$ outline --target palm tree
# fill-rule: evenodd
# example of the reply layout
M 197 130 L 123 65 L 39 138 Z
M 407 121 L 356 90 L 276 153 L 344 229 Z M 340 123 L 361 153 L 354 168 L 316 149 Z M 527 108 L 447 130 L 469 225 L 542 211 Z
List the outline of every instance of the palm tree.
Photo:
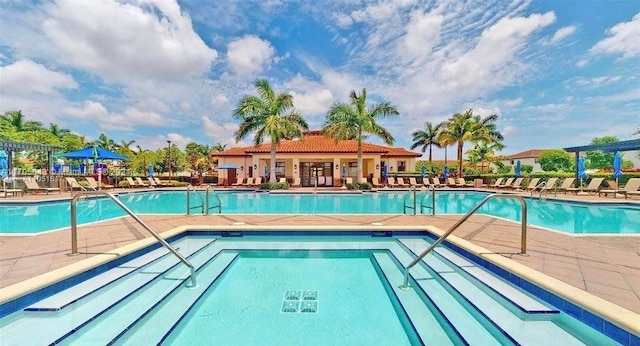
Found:
M 258 96 L 250 95 L 244 95 L 239 101 L 234 111 L 234 117 L 242 121 L 238 129 L 234 134 L 236 142 L 240 141 L 251 133 L 254 133 L 254 142 L 256 146 L 262 143 L 266 138 L 270 138 L 270 182 L 276 182 L 276 148 L 281 140 L 297 137 L 302 137 L 303 130 L 308 130 L 308 124 L 299 113 L 294 110 L 288 111 L 294 107 L 292 95 L 282 92 L 276 94 L 266 79 L 255 80 L 254 85 L 258 91 Z
M 57 124 L 51 123 L 50 122 L 49 132 L 50 132 L 55 136 L 61 139 L 61 138 L 70 133 L 70 130 L 68 129 L 60 128 Z
M 417 130 L 412 133 L 413 139 L 413 143 L 410 149 L 414 149 L 420 146 L 422 146 L 421 150 L 424 154 L 428 146 L 429 150 L 429 156 L 428 161 L 430 165 L 432 162 L 432 146 L 441 147 L 440 143 L 437 140 L 440 130 L 446 125 L 445 121 L 434 126 L 431 122 L 425 122 L 424 130 Z
M 504 165 L 500 161 L 496 159 L 495 152 L 504 148 L 504 146 L 500 143 L 492 143 L 480 142 L 475 144 L 474 148 L 468 151 L 467 152 L 468 158 L 470 162 L 475 163 L 482 162 L 486 162 L 493 163 L 500 167 Z M 481 172 L 484 172 L 484 164 L 481 167 Z
M 25 118 L 24 114 L 21 113 L 21 109 L 17 111 L 10 111 L 5 113 L 2 117 L 4 119 L 14 126 L 17 131 L 23 131 L 24 129 Z
M 635 132 L 631 134 L 632 136 L 636 135 L 640 135 L 640 128 L 639 126 Z
M 495 123 L 498 117 L 496 114 L 491 115 L 484 118 L 472 115 L 474 110 L 470 109 L 463 113 L 458 113 L 454 114 L 442 131 L 439 137 L 441 143 L 457 144 L 458 175 L 462 176 L 462 160 L 464 143 L 467 141 L 493 143 L 499 143 L 504 138 L 497 129 Z
M 225 150 L 226 150 L 227 144 L 223 144 L 219 142 L 211 148 L 214 152 L 221 152 Z
M 387 102 L 376 103 L 367 107 L 366 99 L 367 95 L 366 89 L 363 88 L 359 96 L 353 89 L 349 96 L 349 103 L 337 103 L 333 104 L 328 112 L 326 121 L 323 127 L 323 131 L 325 135 L 337 141 L 344 140 L 356 140 L 358 145 L 357 156 L 357 179 L 358 183 L 362 183 L 363 151 L 362 146 L 365 135 L 370 134 L 380 137 L 388 145 L 393 145 L 394 139 L 391 134 L 377 123 L 376 120 L 390 116 L 399 114 L 398 109 Z
M 109 138 L 104 134 L 100 134 L 99 139 L 91 142 L 88 144 L 101 147 L 107 150 L 113 151 L 117 149 L 118 145 L 113 140 Z

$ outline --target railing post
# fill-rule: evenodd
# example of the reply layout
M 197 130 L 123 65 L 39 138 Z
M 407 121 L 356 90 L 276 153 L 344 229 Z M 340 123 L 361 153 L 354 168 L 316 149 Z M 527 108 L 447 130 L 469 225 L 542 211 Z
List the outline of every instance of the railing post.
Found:
M 205 194 L 205 215 L 209 216 L 209 193 L 210 185 L 208 184 L 206 185 Z
M 414 216 L 416 215 L 417 195 L 416 197 L 417 190 L 415 186 L 415 185 L 412 186 L 413 190 L 413 214 Z
M 432 192 L 432 215 L 435 215 L 435 185 L 431 184 L 430 185 Z
M 190 191 L 189 187 L 187 187 L 186 194 L 186 203 L 187 215 L 190 215 Z
M 70 209 L 71 223 L 71 253 L 68 255 L 73 256 L 78 255 L 77 242 L 77 201 L 77 195 L 72 198 L 71 203 Z

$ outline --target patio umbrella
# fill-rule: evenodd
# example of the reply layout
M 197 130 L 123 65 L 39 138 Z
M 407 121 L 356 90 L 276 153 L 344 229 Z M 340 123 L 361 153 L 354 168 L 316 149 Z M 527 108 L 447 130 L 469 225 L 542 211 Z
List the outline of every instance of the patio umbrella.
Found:
M 578 176 L 580 180 L 580 186 L 582 189 L 582 180 L 587 177 L 586 171 L 586 167 L 585 160 L 583 156 L 580 156 L 578 159 Z
M 148 174 L 148 177 L 153 178 L 154 176 L 154 170 L 153 165 L 149 165 L 147 170 Z
M 423 165 L 422 165 L 420 170 L 421 172 L 421 177 L 424 181 L 424 178 L 426 174 L 426 167 Z
M 616 180 L 616 186 L 618 186 L 618 181 L 622 174 L 621 168 L 622 164 L 622 158 L 619 152 L 615 152 L 613 166 L 613 175 Z
M 341 175 L 342 179 L 346 179 L 346 166 L 344 163 L 342 166 L 342 170 Z
M 8 178 L 8 159 L 7 155 L 4 151 L 0 151 L 0 179 L 2 179 L 3 183 L 3 190 L 5 187 L 5 182 L 4 178 Z
M 387 165 L 383 165 L 382 176 L 384 180 L 385 185 L 386 183 L 386 182 L 388 174 L 388 169 Z
M 444 168 L 443 175 L 443 179 L 447 179 L 449 176 L 449 170 L 448 166 L 445 165 Z
M 265 181 L 266 181 L 269 175 L 268 172 L 268 168 L 266 164 L 264 166 L 264 173 Z
M 98 152 L 97 147 L 94 146 L 93 149 L 92 154 L 93 152 L 93 156 L 94 174 L 97 168 L 98 178 L 98 189 L 99 191 L 101 187 L 102 171 L 102 170 L 99 163 L 98 162 Z
M 520 178 L 522 177 L 521 168 L 521 161 L 519 160 L 517 160 L 515 166 L 515 176 L 516 178 Z

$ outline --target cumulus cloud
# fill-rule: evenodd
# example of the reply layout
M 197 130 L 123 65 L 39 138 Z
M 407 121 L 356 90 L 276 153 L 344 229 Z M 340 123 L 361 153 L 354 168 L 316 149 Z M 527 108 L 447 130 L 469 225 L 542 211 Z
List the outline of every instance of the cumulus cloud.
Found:
M 110 112 L 101 102 L 85 101 L 82 107 L 69 107 L 64 110 L 65 113 L 77 119 L 89 121 L 97 124 L 99 128 L 105 130 L 132 131 L 138 125 L 162 127 L 171 125 L 171 123 L 155 112 L 142 111 L 134 107 L 130 107 L 124 110 L 122 114 Z
M 232 145 L 235 145 L 234 134 L 238 128 L 238 124 L 234 123 L 222 123 L 216 122 L 212 120 L 207 117 L 201 117 L 202 122 L 203 130 L 206 136 L 217 143 Z
M 20 60 L 5 66 L 0 66 L 0 76 L 2 80 L 0 84 L 0 90 L 3 94 L 18 95 L 28 95 L 32 93 L 51 94 L 57 94 L 60 89 L 74 89 L 78 88 L 78 84 L 73 77 L 68 74 L 51 70 L 45 66 L 29 60 Z
M 608 37 L 598 42 L 591 48 L 591 52 L 598 54 L 621 54 L 623 58 L 631 58 L 640 56 L 640 12 L 633 17 L 632 21 L 619 23 L 608 29 L 606 33 Z
M 322 115 L 322 118 L 332 103 L 333 99 L 333 95 L 329 88 L 317 82 L 309 80 L 300 75 L 297 75 L 286 83 L 285 86 L 293 97 L 296 110 L 306 117 L 317 118 L 313 116 Z
M 243 37 L 232 41 L 227 46 L 227 60 L 230 68 L 236 75 L 243 76 L 249 76 L 261 72 L 265 67 L 269 67 L 274 58 L 275 50 L 269 41 L 263 40 L 256 36 L 252 35 L 247 35 Z
M 207 46 L 193 30 L 190 17 L 181 11 L 176 1 L 158 1 L 152 0 L 130 1 L 98 0 L 91 1 L 73 0 L 58 0 L 44 7 L 48 18 L 42 23 L 42 30 L 58 48 L 61 52 L 59 58 L 63 63 L 87 70 L 98 75 L 106 81 L 126 84 L 136 80 L 158 79 L 163 80 L 181 80 L 202 75 L 217 57 L 217 52 Z

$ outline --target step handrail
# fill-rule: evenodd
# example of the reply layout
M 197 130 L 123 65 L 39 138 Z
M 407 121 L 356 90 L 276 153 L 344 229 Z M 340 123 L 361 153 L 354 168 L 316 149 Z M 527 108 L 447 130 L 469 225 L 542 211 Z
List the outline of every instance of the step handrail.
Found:
M 427 196 L 429 194 L 425 193 L 423 196 L 421 200 L 421 207 L 420 205 L 421 214 L 424 214 L 424 209 L 426 208 L 431 209 L 431 215 L 435 215 L 435 185 L 431 184 L 428 185 L 428 190 L 431 190 L 431 194 L 432 198 L 431 202 L 431 206 L 425 206 L 424 204 L 424 200 Z
M 202 211 L 201 212 L 203 215 L 205 212 L 205 200 L 195 188 L 195 187 L 190 184 L 187 186 L 186 195 L 187 193 L 186 201 L 186 205 L 187 215 L 190 215 L 190 211 L 191 209 L 200 207 Z M 190 190 L 193 190 L 198 197 L 201 201 L 202 204 L 199 206 L 190 207 Z
M 460 219 L 432 244 L 404 268 L 404 282 L 400 289 L 409 289 L 408 280 L 409 270 L 423 259 L 428 254 L 443 241 L 488 201 L 495 198 L 513 198 L 519 201 L 521 205 L 522 218 L 521 223 L 521 255 L 526 255 L 526 245 L 527 223 L 527 207 L 526 202 L 522 196 L 506 194 L 493 194 L 486 197 L 464 216 Z
M 197 287 L 196 278 L 195 267 L 182 255 L 164 239 L 149 225 L 145 222 L 114 195 L 110 192 L 98 191 L 85 191 L 81 192 L 77 192 L 71 200 L 70 214 L 71 214 L 71 255 L 79 255 L 77 243 L 77 203 L 80 198 L 86 196 L 106 196 L 122 209 L 145 229 L 150 232 L 153 237 L 190 269 L 190 275 L 191 287 L 193 288 Z
M 533 195 L 535 191 L 539 188 L 540 188 L 539 195 L 539 199 L 543 198 L 542 197 L 542 194 L 546 187 L 547 182 L 545 180 L 534 187 L 531 191 L 530 198 L 533 198 Z
M 221 201 L 217 194 L 216 194 L 214 189 L 212 189 L 210 184 L 206 184 L 205 201 L 205 215 L 209 215 L 209 210 L 215 208 L 219 209 L 218 210 L 218 214 L 221 214 Z M 218 205 L 213 205 L 215 206 L 210 207 L 209 198 L 209 192 L 211 191 L 213 195 L 216 199 L 218 201 Z
M 403 214 L 407 214 L 406 211 L 408 209 L 413 209 L 413 215 L 416 215 L 416 202 L 417 204 L 416 195 L 416 187 L 415 185 L 411 185 L 409 193 L 404 199 L 403 202 Z M 413 206 L 409 205 L 407 205 L 407 199 L 413 197 Z

